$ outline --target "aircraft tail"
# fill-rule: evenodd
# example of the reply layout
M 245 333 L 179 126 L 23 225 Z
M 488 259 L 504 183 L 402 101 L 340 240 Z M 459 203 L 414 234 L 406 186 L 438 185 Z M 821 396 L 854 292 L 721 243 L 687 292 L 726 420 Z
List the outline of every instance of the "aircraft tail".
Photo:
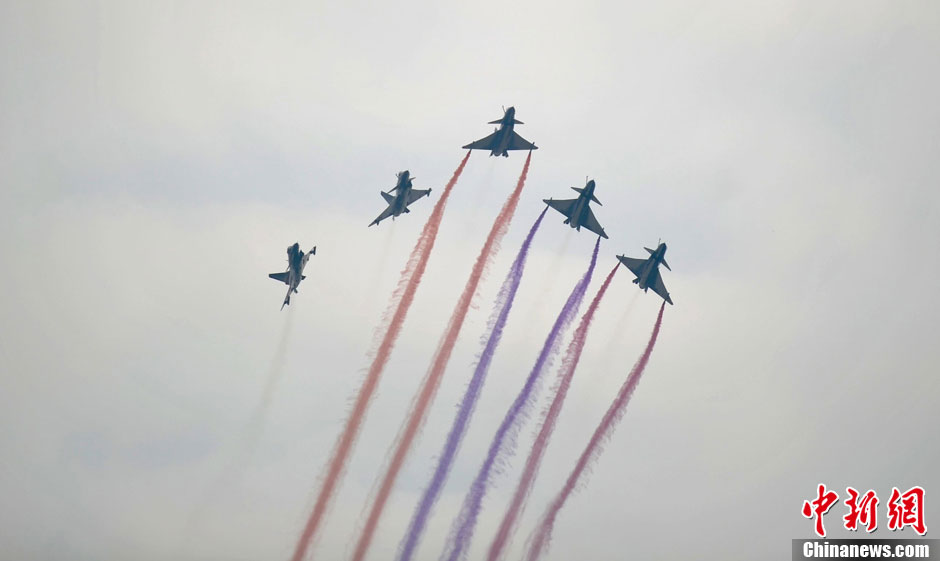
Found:
M 592 193 L 591 198 L 591 200 L 599 205 L 603 206 L 601 202 Z M 584 188 L 582 188 L 572 187 L 572 189 L 580 194 L 584 191 Z

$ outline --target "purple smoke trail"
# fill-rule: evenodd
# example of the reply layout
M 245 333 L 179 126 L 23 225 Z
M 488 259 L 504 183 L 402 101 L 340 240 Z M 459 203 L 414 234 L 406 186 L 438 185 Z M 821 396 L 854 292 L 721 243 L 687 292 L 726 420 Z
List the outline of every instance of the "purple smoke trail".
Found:
M 387 326 L 380 343 L 374 353 L 372 363 L 365 379 L 359 390 L 343 431 L 338 438 L 328 464 L 327 470 L 314 506 L 295 548 L 291 561 L 303 561 L 325 516 L 333 495 L 342 478 L 346 463 L 354 447 L 373 395 L 399 335 L 423 275 L 437 236 L 449 196 L 468 160 L 471 152 L 469 150 L 444 188 L 444 192 L 432 211 L 400 277 L 398 286 L 393 294 L 389 309 L 395 312 L 383 318 L 383 325 Z
M 478 286 L 488 267 L 490 260 L 498 253 L 502 239 L 508 230 L 525 184 L 532 154 L 530 150 L 515 188 L 503 206 L 493 223 L 455 308 L 440 341 L 429 369 L 412 402 L 411 408 L 389 453 L 387 468 L 375 493 L 370 510 L 352 555 L 352 561 L 363 561 L 371 543 L 380 518 L 393 488 L 395 481 L 424 422 L 427 412 L 433 401 Z
M 536 561 L 546 549 L 550 539 L 556 517 L 575 488 L 581 476 L 592 460 L 596 460 L 603 451 L 603 444 L 611 435 L 624 412 L 649 360 L 660 330 L 665 305 L 663 301 L 648 343 L 643 353 L 633 368 L 593 434 L 587 445 L 561 490 L 548 507 L 532 537 L 526 557 L 527 561 Z
M 525 419 L 534 394 L 534 390 L 544 370 L 550 366 L 551 361 L 557 350 L 557 343 L 575 316 L 590 283 L 596 262 L 600 241 L 599 237 L 594 248 L 589 267 L 572 291 L 547 337 L 534 366 L 521 390 L 505 416 L 492 441 L 487 456 L 466 496 L 459 515 L 455 520 L 445 550 L 440 559 L 444 561 L 456 561 L 465 557 L 471 540 L 493 468 L 514 450 L 515 439 L 521 424 Z
M 487 557 L 488 561 L 497 561 L 512 536 L 519 516 L 523 510 L 546 448 L 549 442 L 582 353 L 594 315 L 620 265 L 618 262 L 607 276 L 581 319 L 566 352 L 559 374 L 559 379 L 552 402 L 545 413 L 542 424 L 531 449 L 518 484 L 495 537 L 492 542 Z
M 531 228 L 520 249 L 501 288 L 496 304 L 489 334 L 477 365 L 460 404 L 431 481 L 415 511 L 407 533 L 400 547 L 399 561 L 410 560 L 423 532 L 429 515 L 439 496 L 474 410 L 494 354 L 499 343 L 523 274 L 530 245 L 548 209 L 547 205 Z

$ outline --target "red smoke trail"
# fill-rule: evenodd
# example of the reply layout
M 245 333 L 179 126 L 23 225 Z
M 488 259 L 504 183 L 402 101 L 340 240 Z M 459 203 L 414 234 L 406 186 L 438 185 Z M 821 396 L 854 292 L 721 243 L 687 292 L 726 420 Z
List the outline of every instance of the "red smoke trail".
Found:
M 427 410 L 433 400 L 479 282 L 489 262 L 498 250 L 501 239 L 507 231 L 519 200 L 526 178 L 531 158 L 530 151 L 516 186 L 495 220 L 478 257 L 437 349 L 432 364 L 414 401 L 409 415 L 398 436 L 394 451 L 355 549 L 352 561 L 362 561 L 370 544 L 378 522 L 394 483 L 415 438 L 423 422 Z
M 536 561 L 543 552 L 548 544 L 557 515 L 576 486 L 580 477 L 589 463 L 598 458 L 603 451 L 603 443 L 609 439 L 613 430 L 622 417 L 633 393 L 648 362 L 660 330 L 665 303 L 663 302 L 647 346 L 630 373 L 593 434 L 560 492 L 549 505 L 531 539 L 526 557 L 527 561 Z
M 384 335 L 376 351 L 365 380 L 361 386 L 343 432 L 338 437 L 315 505 L 299 539 L 292 557 L 292 561 L 302 561 L 321 523 L 356 439 L 370 401 L 396 341 L 421 279 L 436 238 L 448 197 L 462 172 L 470 156 L 468 151 L 444 189 L 420 235 L 407 264 L 401 275 L 391 304 L 395 309 Z
M 569 345 L 559 373 L 559 380 L 555 395 L 546 413 L 541 427 L 532 447 L 516 490 L 488 552 L 488 561 L 497 561 L 515 528 L 515 524 L 531 488 L 543 455 L 559 414 L 581 355 L 594 314 L 619 266 L 619 261 L 607 276 L 584 315 Z

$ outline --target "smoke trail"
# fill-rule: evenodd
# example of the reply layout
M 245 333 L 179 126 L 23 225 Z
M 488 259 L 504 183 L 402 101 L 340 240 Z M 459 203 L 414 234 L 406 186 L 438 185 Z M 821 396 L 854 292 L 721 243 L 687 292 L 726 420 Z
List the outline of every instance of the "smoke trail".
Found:
M 369 546 L 379 519 L 398 473 L 423 422 L 426 412 L 434 397 L 478 285 L 490 261 L 499 249 L 500 241 L 508 229 L 524 186 L 531 158 L 530 150 L 516 186 L 495 220 L 477 259 L 436 351 L 433 362 L 413 403 L 410 413 L 397 438 L 394 451 L 353 554 L 353 561 L 361 561 Z
M 566 256 L 568 252 L 568 248 L 572 240 L 576 235 L 575 230 L 567 228 L 560 246 L 553 252 L 553 258 L 548 267 L 547 270 L 552 272 L 558 270 Z M 541 296 L 546 297 L 552 293 L 556 286 L 556 282 L 559 278 L 558 275 L 551 274 L 547 280 L 542 286 L 542 291 Z
M 253 454 L 264 428 L 275 390 L 282 376 L 286 360 L 287 345 L 291 334 L 293 321 L 293 315 L 289 311 L 276 348 L 275 355 L 267 375 L 261 398 L 254 411 L 246 427 L 243 452 L 243 458 L 247 460 Z
M 546 413 L 541 427 L 532 446 L 516 490 L 488 552 L 487 561 L 496 561 L 500 556 L 515 528 L 518 517 L 521 513 L 536 475 L 547 444 L 553 430 L 581 355 L 593 317 L 609 285 L 620 265 L 619 261 L 607 276 L 581 320 L 569 345 L 559 375 L 559 380 L 555 395 Z
M 428 219 L 403 271 L 388 310 L 394 310 L 390 317 L 388 312 L 383 320 L 387 325 L 384 336 L 376 350 L 365 380 L 359 390 L 343 431 L 336 441 L 321 488 L 312 511 L 297 543 L 291 561 L 302 561 L 319 527 L 356 439 L 372 396 L 377 386 L 381 374 L 389 358 L 426 267 L 428 259 L 434 244 L 448 198 L 470 156 L 469 150 L 448 182 Z
M 227 464 L 190 515 L 182 541 L 183 545 L 188 544 L 201 528 L 206 510 L 227 491 L 239 482 L 245 466 L 253 455 L 264 429 L 275 390 L 283 374 L 287 353 L 287 348 L 292 330 L 293 318 L 293 308 L 288 308 L 271 363 L 265 376 L 265 383 L 260 400 L 255 407 Z
M 396 233 L 396 222 L 393 221 L 389 227 L 387 232 L 383 233 L 384 241 L 378 253 L 378 258 L 373 261 L 374 266 L 372 268 L 368 278 L 370 281 L 365 290 L 368 297 L 359 299 L 359 315 L 370 315 L 376 310 L 380 309 L 380 304 L 379 299 L 384 297 L 377 288 L 385 276 L 388 269 L 391 248 L 395 245 Z M 378 327 L 384 328 L 384 323 Z M 378 342 L 379 337 L 373 337 Z
M 545 511 L 538 526 L 530 539 L 530 545 L 526 557 L 527 561 L 536 561 L 545 550 L 551 537 L 554 523 L 557 515 L 576 486 L 580 477 L 590 462 L 597 459 L 603 451 L 603 445 L 610 437 L 617 424 L 621 419 L 648 362 L 660 330 L 665 305 L 663 301 L 647 346 L 630 373 L 596 429 L 561 490 Z
M 547 273 L 540 283 L 539 291 L 533 299 L 534 304 L 524 315 L 523 325 L 530 325 L 536 323 L 543 310 L 542 302 L 548 299 L 555 290 L 560 279 L 560 275 L 554 273 L 560 269 L 575 231 L 569 228 L 566 232 L 560 246 L 551 251 L 551 258 L 548 266 L 544 269 Z
M 530 245 L 546 213 L 547 207 L 539 216 L 531 228 L 520 249 L 501 288 L 494 310 L 490 330 L 478 362 L 460 404 L 431 481 L 416 508 L 407 533 L 400 547 L 399 561 L 406 561 L 410 560 L 423 532 L 429 515 L 439 496 L 476 405 L 481 390 L 486 378 L 492 358 L 499 343 L 523 274 Z
M 589 267 L 572 291 L 557 318 L 524 385 L 507 412 L 491 443 L 486 457 L 466 496 L 460 512 L 454 522 L 448 542 L 440 560 L 455 561 L 465 556 L 471 540 L 486 491 L 494 468 L 498 471 L 507 456 L 513 453 L 518 432 L 521 425 L 527 417 L 529 408 L 543 371 L 551 366 L 552 360 L 557 351 L 557 344 L 575 316 L 592 278 L 599 247 L 599 237 L 593 250 Z
M 622 310 L 621 315 L 610 332 L 610 336 L 602 351 L 598 355 L 598 364 L 605 364 L 609 361 L 613 361 L 617 351 L 623 347 L 624 332 L 626 331 L 627 321 L 640 298 L 643 292 L 639 290 L 635 290 Z

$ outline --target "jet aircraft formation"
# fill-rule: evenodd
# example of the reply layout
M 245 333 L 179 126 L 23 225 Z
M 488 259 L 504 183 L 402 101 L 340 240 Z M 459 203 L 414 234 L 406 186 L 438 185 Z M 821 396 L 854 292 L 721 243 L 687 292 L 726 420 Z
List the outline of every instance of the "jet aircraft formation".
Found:
M 557 200 L 550 198 L 542 201 L 566 217 L 564 223 L 580 232 L 582 227 L 606 239 L 608 235 L 598 221 L 590 206 L 591 202 L 602 205 L 595 195 L 596 182 L 589 178 L 583 188 L 572 187 L 579 195 L 574 199 Z M 525 124 L 515 118 L 515 107 L 505 108 L 503 117 L 488 123 L 498 125 L 492 134 L 463 146 L 467 150 L 490 150 L 490 156 L 508 156 L 508 152 L 514 150 L 537 150 L 538 146 L 526 140 L 514 131 L 515 124 Z M 637 277 L 632 281 L 645 292 L 650 288 L 667 302 L 673 304 L 670 296 L 663 283 L 659 269 L 660 264 L 671 270 L 664 258 L 667 246 L 660 242 L 656 250 L 643 248 L 651 254 L 647 259 L 630 258 L 623 255 L 617 256 L 618 260 Z M 398 183 L 387 192 L 379 191 L 389 206 L 370 223 L 370 227 L 389 217 L 394 219 L 404 213 L 410 213 L 409 206 L 422 197 L 430 196 L 431 189 L 414 189 L 412 183 L 414 178 L 407 169 L 396 174 Z M 315 254 L 316 246 L 306 254 L 300 250 L 298 242 L 288 248 L 288 268 L 286 272 L 269 274 L 269 278 L 288 284 L 288 291 L 281 308 L 290 304 L 291 292 L 296 293 L 300 281 L 306 278 L 302 273 L 310 256 Z

